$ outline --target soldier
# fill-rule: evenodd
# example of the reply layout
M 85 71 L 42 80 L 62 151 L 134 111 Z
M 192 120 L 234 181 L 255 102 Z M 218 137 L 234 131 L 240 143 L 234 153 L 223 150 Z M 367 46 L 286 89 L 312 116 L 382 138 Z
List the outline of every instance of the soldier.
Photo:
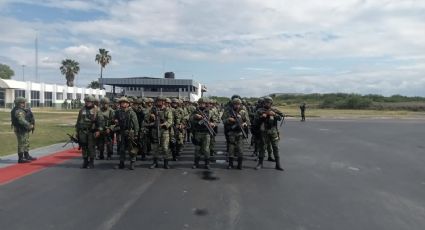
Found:
M 171 110 L 165 106 L 166 97 L 160 96 L 156 98 L 156 105 L 151 110 L 149 114 L 149 122 L 148 127 L 151 127 L 151 141 L 153 157 L 153 163 L 150 167 L 150 169 L 158 168 L 158 161 L 161 156 L 164 161 L 163 169 L 169 169 L 168 161 L 171 159 L 171 156 L 169 148 L 170 134 L 170 130 L 173 123 L 173 115 Z
M 143 123 L 145 115 L 144 110 L 143 103 L 144 103 L 142 98 L 137 98 L 134 102 L 133 110 L 134 110 L 137 116 L 138 121 L 139 125 L 139 131 L 138 138 L 139 136 L 138 143 L 138 148 L 139 150 L 138 155 L 141 155 L 142 159 L 140 160 L 145 160 L 146 155 L 145 154 L 143 150 L 144 146 L 143 140 L 142 136 L 143 138 Z
M 195 145 L 195 151 L 194 164 L 192 168 L 199 168 L 199 162 L 202 155 L 205 160 L 205 168 L 209 170 L 210 144 L 211 136 L 215 135 L 213 130 L 216 124 L 210 120 L 210 115 L 206 103 L 206 99 L 200 98 L 198 101 L 198 106 L 196 110 L 192 113 L 190 117 L 191 131 L 193 134 L 192 141 Z
M 306 104 L 304 103 L 303 102 L 300 106 L 301 117 L 301 121 L 304 122 L 305 120 L 305 114 Z
M 207 108 L 210 112 L 210 118 L 212 122 L 217 123 L 220 121 L 220 114 L 218 110 L 215 106 L 215 100 L 213 99 L 209 99 L 207 104 Z M 215 149 L 215 145 L 216 141 L 215 136 L 211 136 L 210 147 L 210 156 L 212 157 L 214 156 L 216 152 Z M 217 124 L 214 128 L 214 132 L 217 133 L 218 133 L 218 126 Z
M 113 152 L 113 141 L 114 119 L 115 111 L 110 108 L 109 106 L 110 102 L 109 98 L 105 97 L 100 100 L 100 110 L 99 114 L 103 116 L 104 124 L 104 129 L 102 133 L 101 131 L 101 135 L 98 139 L 99 160 L 103 160 L 104 158 L 105 145 L 106 145 L 107 159 L 108 160 L 110 160 L 112 156 Z
M 120 138 L 119 157 L 120 162 L 116 168 L 121 169 L 125 169 L 125 163 L 124 165 L 127 153 L 130 158 L 130 163 L 129 170 L 135 170 L 134 166 L 138 150 L 137 147 L 137 136 L 139 132 L 139 125 L 136 113 L 131 109 L 129 101 L 126 97 L 121 97 L 119 100 L 120 105 L 120 109 L 116 111 L 114 119 L 115 119 L 115 124 L 120 128 L 116 129 L 119 134 Z
M 12 126 L 14 129 L 15 134 L 17 138 L 18 148 L 18 163 L 27 163 L 35 160 L 38 158 L 32 157 L 29 153 L 29 133 L 34 131 L 35 121 L 32 111 L 28 108 L 27 110 L 25 107 L 26 103 L 26 99 L 22 97 L 17 97 L 14 102 L 15 106 L 11 111 L 11 118 Z
M 189 101 L 191 100 L 186 99 L 185 98 L 184 103 L 186 114 L 186 119 L 188 122 L 191 115 L 196 109 L 196 107 Z M 189 142 L 191 141 L 191 128 L 190 130 L 189 127 L 186 130 L 186 141 Z
M 234 98 L 232 101 L 232 107 L 225 111 L 222 116 L 223 123 L 227 126 L 229 145 L 229 162 L 228 169 L 233 169 L 233 161 L 236 156 L 238 161 L 237 169 L 242 170 L 243 152 L 242 153 L 243 146 L 243 141 L 242 143 L 243 138 L 247 138 L 247 132 L 244 133 L 245 129 L 250 125 L 249 115 L 247 111 L 243 110 L 241 106 L 242 102 L 239 98 Z
M 263 107 L 258 109 L 256 113 L 255 120 L 256 125 L 259 129 L 260 141 L 260 149 L 259 161 L 255 169 L 261 169 L 263 166 L 263 162 L 265 154 L 266 149 L 266 145 L 268 141 L 271 143 L 276 163 L 275 169 L 283 171 L 283 169 L 280 164 L 279 154 L 278 143 L 280 139 L 279 132 L 277 125 L 278 121 L 282 120 L 284 118 L 284 114 L 276 109 L 272 108 L 273 99 L 270 97 L 264 97 L 264 103 Z
M 184 144 L 184 131 L 186 127 L 185 118 L 185 114 L 184 110 L 180 107 L 181 103 L 180 103 L 179 99 L 174 98 L 172 101 L 171 105 L 173 113 L 173 123 L 172 130 L 174 131 L 173 136 L 171 139 L 172 140 L 171 145 L 172 156 L 174 161 L 177 161 L 177 157 L 180 156 L 180 152 Z
M 150 117 L 149 115 L 152 108 L 153 100 L 150 98 L 144 98 L 143 101 L 143 106 L 142 111 L 143 115 L 143 119 L 141 123 L 142 124 L 140 128 L 140 134 L 139 138 L 141 139 L 142 145 L 142 160 L 145 160 L 147 155 L 150 153 L 151 147 L 151 130 L 149 126 L 150 120 L 149 122 Z
M 82 168 L 94 168 L 94 161 L 95 153 L 96 139 L 100 137 L 100 135 L 104 128 L 103 126 L 104 124 L 103 117 L 100 113 L 99 109 L 94 104 L 94 100 L 95 100 L 93 96 L 88 96 L 84 98 L 85 105 L 80 109 L 75 127 L 79 144 L 82 148 L 83 163 Z
M 258 156 L 259 150 L 260 145 L 261 141 L 260 131 L 255 122 L 252 122 L 251 127 L 251 135 L 252 133 L 251 139 L 251 143 L 255 144 L 254 145 L 253 157 L 254 156 Z M 250 113 L 250 121 L 254 121 L 255 120 L 256 112 L 259 109 L 263 107 L 264 100 L 263 98 L 259 98 L 255 106 L 256 107 L 253 107 Z

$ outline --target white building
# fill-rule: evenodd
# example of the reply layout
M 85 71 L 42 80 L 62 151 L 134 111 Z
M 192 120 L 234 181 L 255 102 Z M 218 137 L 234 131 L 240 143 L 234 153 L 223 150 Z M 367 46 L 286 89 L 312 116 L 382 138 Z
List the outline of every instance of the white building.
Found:
M 98 98 L 101 98 L 105 96 L 105 91 L 97 89 L 73 87 L 70 87 L 62 85 L 41 83 L 36 83 L 28 81 L 21 81 L 0 79 L 0 108 L 11 108 L 16 97 L 21 96 L 26 98 L 32 107 L 53 107 L 60 108 L 66 99 L 68 101 L 78 99 L 82 102 L 85 96 L 89 95 L 93 95 Z

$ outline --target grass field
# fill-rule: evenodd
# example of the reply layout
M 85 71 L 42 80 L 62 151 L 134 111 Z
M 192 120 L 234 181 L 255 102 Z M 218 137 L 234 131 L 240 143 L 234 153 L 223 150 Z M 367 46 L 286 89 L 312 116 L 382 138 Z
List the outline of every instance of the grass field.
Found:
M 77 115 L 77 111 L 63 111 L 39 109 L 35 109 L 33 110 L 36 120 L 36 128 L 35 133 L 30 135 L 30 148 L 36 148 L 62 142 L 66 142 L 68 138 L 65 133 L 73 134 Z M 360 118 L 387 118 L 406 119 L 410 118 L 421 119 L 425 119 L 425 112 L 399 111 L 360 110 L 346 110 L 324 109 L 317 109 L 307 109 L 306 112 L 307 120 L 310 118 L 351 118 L 355 119 Z M 2 111 L 0 114 L 0 139 L 1 141 L 0 156 L 11 154 L 16 152 L 16 138 L 10 125 L 10 111 Z M 292 106 L 282 106 L 278 108 L 286 114 L 294 116 L 297 120 L 301 116 L 298 107 Z
M 73 134 L 75 122 L 77 116 L 77 112 L 46 111 L 41 111 L 33 110 L 36 121 L 36 128 L 34 134 L 30 134 L 30 149 L 49 145 L 62 142 L 66 142 L 68 138 L 65 133 Z M 16 153 L 17 144 L 16 137 L 11 127 L 10 116 L 10 112 L 0 112 L 0 137 L 1 141 L 0 156 Z

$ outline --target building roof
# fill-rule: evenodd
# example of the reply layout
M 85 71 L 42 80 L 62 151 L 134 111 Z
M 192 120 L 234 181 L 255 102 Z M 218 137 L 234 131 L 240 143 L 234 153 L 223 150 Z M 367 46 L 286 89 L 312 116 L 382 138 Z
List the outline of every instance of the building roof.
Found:
M 161 86 L 159 85 L 168 86 L 189 86 L 199 87 L 199 83 L 191 79 L 181 79 L 163 78 L 141 77 L 134 77 L 130 78 L 108 78 L 98 79 L 100 80 L 98 81 L 104 85 L 119 86 L 117 87 L 139 86 L 141 87 L 145 86 Z M 202 84 L 202 90 L 206 91 L 206 87 Z
M 15 89 L 26 88 L 26 82 L 13 80 L 7 79 L 0 79 L 0 88 L 9 89 Z

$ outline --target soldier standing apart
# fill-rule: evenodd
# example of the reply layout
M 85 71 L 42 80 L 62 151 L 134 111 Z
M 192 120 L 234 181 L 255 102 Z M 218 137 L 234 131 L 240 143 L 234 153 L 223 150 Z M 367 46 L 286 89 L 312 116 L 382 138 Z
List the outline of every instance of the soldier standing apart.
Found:
M 282 120 L 284 118 L 284 114 L 276 109 L 272 108 L 273 99 L 270 97 L 264 97 L 264 103 L 263 108 L 259 108 L 256 113 L 255 122 L 257 127 L 259 127 L 260 141 L 260 150 L 259 161 L 255 169 L 261 169 L 263 166 L 263 162 L 265 154 L 267 142 L 271 143 L 276 164 L 274 169 L 284 171 L 280 164 L 279 154 L 278 143 L 280 139 L 279 132 L 277 125 L 278 121 Z
M 210 116 L 209 112 L 206 107 L 205 99 L 201 98 L 198 101 L 198 106 L 196 110 L 191 114 L 189 121 L 191 125 L 191 131 L 193 134 L 192 141 L 195 145 L 195 151 L 194 164 L 192 168 L 199 168 L 199 162 L 202 155 L 205 161 L 205 168 L 209 169 L 210 146 L 210 142 L 213 130 L 212 129 L 217 125 L 210 121 Z
M 110 160 L 112 156 L 113 152 L 113 139 L 114 119 L 115 111 L 109 107 L 110 102 L 109 98 L 105 97 L 100 100 L 100 113 L 103 117 L 104 123 L 104 129 L 102 133 L 101 131 L 101 135 L 98 140 L 99 160 L 103 160 L 104 158 L 105 145 L 106 145 L 107 159 L 108 160 Z
M 84 98 L 85 104 L 80 110 L 78 116 L 76 124 L 76 131 L 78 140 L 80 145 L 82 149 L 83 163 L 82 168 L 94 168 L 94 159 L 95 155 L 96 139 L 100 137 L 101 132 L 103 131 L 104 126 L 103 115 L 99 114 L 99 110 L 94 104 L 94 100 L 95 100 L 93 96 L 88 96 Z
M 242 101 L 238 98 L 234 98 L 232 101 L 232 106 L 224 112 L 222 117 L 223 123 L 227 126 L 229 146 L 229 162 L 228 169 L 232 169 L 234 167 L 233 164 L 234 159 L 237 158 L 238 166 L 237 164 L 237 169 L 242 170 L 243 152 L 242 153 L 243 145 L 243 134 L 242 129 L 246 129 L 250 124 L 249 115 L 247 111 L 241 109 Z
M 120 162 L 116 168 L 121 169 L 125 169 L 125 163 L 124 165 L 127 153 L 130 158 L 130 164 L 129 169 L 134 171 L 134 166 L 136 159 L 138 151 L 137 145 L 138 147 L 137 139 L 139 131 L 139 125 L 136 113 L 130 107 L 129 100 L 125 97 L 121 97 L 119 100 L 120 105 L 120 109 L 116 111 L 114 119 L 115 119 L 115 124 L 119 126 L 118 133 L 120 137 L 119 158 Z
M 303 102 L 300 106 L 301 117 L 301 121 L 305 121 L 305 114 L 306 104 L 304 103 Z
M 151 142 L 153 158 L 153 163 L 150 167 L 150 169 L 158 168 L 158 161 L 161 156 L 164 161 L 163 169 L 169 169 L 168 161 L 171 160 L 171 156 L 169 148 L 170 134 L 170 130 L 173 123 L 173 116 L 171 111 L 168 107 L 167 109 L 165 104 L 166 98 L 162 96 L 158 96 L 156 100 L 156 105 L 151 109 L 149 117 L 150 122 L 148 126 L 151 127 Z
M 17 151 L 18 155 L 18 163 L 28 163 L 37 159 L 37 158 L 33 157 L 29 155 L 29 133 L 34 131 L 35 120 L 31 110 L 25 108 L 26 103 L 26 99 L 22 97 L 16 97 L 14 103 L 15 101 L 15 106 L 11 112 L 11 120 L 14 131 L 17 138 L 18 147 Z

